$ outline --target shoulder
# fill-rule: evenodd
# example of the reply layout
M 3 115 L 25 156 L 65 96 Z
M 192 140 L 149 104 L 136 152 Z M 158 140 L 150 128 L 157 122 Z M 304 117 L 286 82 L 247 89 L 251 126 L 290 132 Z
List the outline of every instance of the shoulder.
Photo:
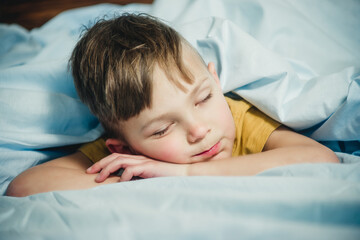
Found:
M 254 153 L 261 152 L 271 133 L 281 125 L 281 124 L 269 117 L 254 106 L 241 97 L 233 93 L 231 94 L 226 94 L 226 100 L 232 113 L 236 128 L 235 138 L 233 151 L 233 155 L 242 155 Z

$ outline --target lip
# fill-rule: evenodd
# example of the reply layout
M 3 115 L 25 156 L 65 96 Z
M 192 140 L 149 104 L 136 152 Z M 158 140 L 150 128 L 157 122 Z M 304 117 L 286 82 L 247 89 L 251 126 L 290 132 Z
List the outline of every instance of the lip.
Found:
M 220 148 L 220 142 L 217 142 L 217 143 L 207 150 L 193 156 L 201 156 L 210 157 L 215 155 L 219 152 Z

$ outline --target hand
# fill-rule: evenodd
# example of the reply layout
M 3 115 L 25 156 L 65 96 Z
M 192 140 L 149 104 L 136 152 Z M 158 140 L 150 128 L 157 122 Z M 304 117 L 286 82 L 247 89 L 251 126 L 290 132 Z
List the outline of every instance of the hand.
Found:
M 110 174 L 115 172 L 121 168 L 125 169 L 121 176 L 120 181 L 129 181 L 134 177 L 149 178 L 153 177 L 172 176 L 183 176 L 187 175 L 187 164 L 176 164 L 164 162 L 157 160 L 152 159 L 141 155 L 131 155 L 127 154 L 113 153 L 94 164 L 85 171 L 90 174 L 99 173 L 95 180 L 98 183 L 102 182 L 108 178 Z

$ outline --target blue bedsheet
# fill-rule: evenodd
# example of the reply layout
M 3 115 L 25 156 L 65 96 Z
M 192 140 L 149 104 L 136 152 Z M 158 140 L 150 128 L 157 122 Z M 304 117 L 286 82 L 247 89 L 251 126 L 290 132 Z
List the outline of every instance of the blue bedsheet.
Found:
M 0 24 L 0 187 L 2 195 L 11 180 L 25 169 L 69 152 L 61 146 L 79 144 L 96 139 L 103 131 L 97 120 L 78 99 L 66 63 L 84 25 L 89 26 L 105 15 L 109 18 L 126 11 L 146 12 L 159 17 L 180 31 L 199 51 L 206 61 L 215 61 L 224 92 L 235 91 L 267 114 L 298 131 L 324 143 L 336 151 L 343 164 L 301 164 L 271 169 L 254 177 L 179 177 L 151 179 L 100 187 L 87 190 L 50 192 L 23 198 L 0 197 L 0 239 L 90 239 L 94 238 L 117 239 L 161 238 L 172 239 L 360 239 L 360 32 L 360 1 L 309 1 L 252 0 L 230 1 L 177 1 L 159 0 L 151 5 L 136 4 L 124 6 L 104 4 L 63 12 L 38 29 L 28 31 L 17 25 Z

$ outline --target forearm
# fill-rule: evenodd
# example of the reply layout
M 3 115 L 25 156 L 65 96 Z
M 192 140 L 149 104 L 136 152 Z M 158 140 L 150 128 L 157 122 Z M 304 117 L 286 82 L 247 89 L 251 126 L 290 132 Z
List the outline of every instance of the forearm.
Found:
M 326 148 L 320 149 L 317 147 L 307 146 L 279 148 L 259 153 L 225 159 L 214 161 L 203 162 L 189 165 L 188 168 L 188 176 L 199 175 L 217 175 L 240 176 L 245 176 L 254 175 L 270 168 L 292 164 L 305 163 L 315 163 L 326 162 L 337 163 L 339 162 L 335 154 L 330 150 Z
M 21 197 L 43 192 L 62 190 L 68 190 L 85 189 L 90 188 L 104 184 L 114 183 L 119 181 L 119 177 L 110 177 L 101 183 L 96 183 L 95 180 L 96 175 L 92 174 L 88 174 L 84 171 L 92 164 L 85 159 L 81 159 L 81 153 L 77 153 L 72 156 L 74 157 L 69 156 L 58 160 L 54 160 L 44 164 L 36 166 L 23 172 L 12 181 L 9 186 L 5 195 Z
M 90 188 L 104 184 L 115 183 L 120 179 L 117 177 L 110 177 L 105 181 L 101 183 L 96 183 L 95 180 L 96 175 L 91 175 L 77 169 L 73 169 L 58 167 L 46 167 L 35 167 L 29 170 L 15 178 L 11 183 L 7 191 L 6 195 L 21 197 L 31 195 L 38 193 L 45 192 L 61 190 L 68 190 L 85 189 Z

